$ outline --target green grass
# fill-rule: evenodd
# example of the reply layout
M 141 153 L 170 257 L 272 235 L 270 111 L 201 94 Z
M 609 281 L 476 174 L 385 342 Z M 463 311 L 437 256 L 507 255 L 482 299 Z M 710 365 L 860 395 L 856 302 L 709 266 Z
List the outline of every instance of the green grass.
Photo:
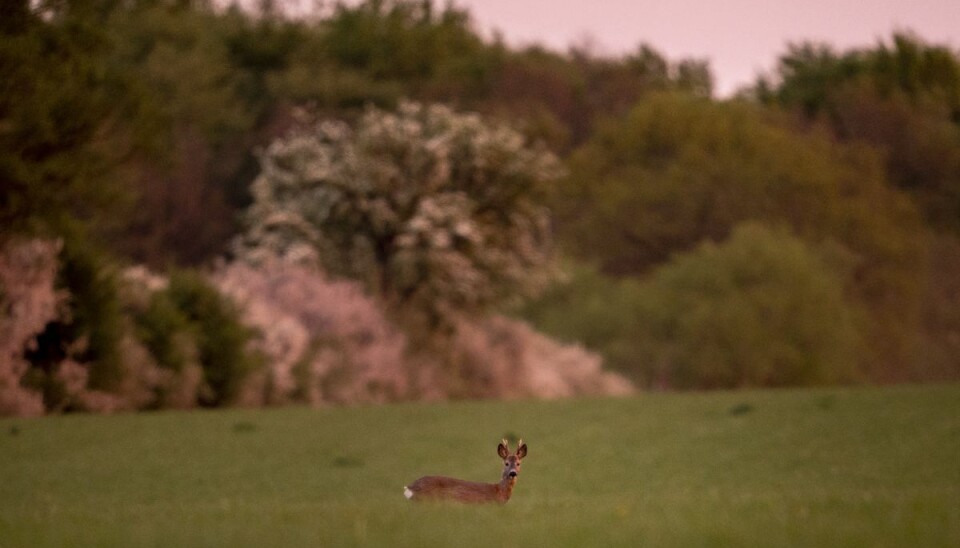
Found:
M 960 386 L 644 395 L 635 398 L 549 402 L 492 402 L 313 410 L 300 408 L 102 416 L 71 416 L 0 420 L 0 547 L 74 546 L 680 546 L 960 546 Z M 494 482 L 500 472 L 495 443 L 503 436 L 522 436 L 531 448 L 512 500 L 505 507 L 409 503 L 401 494 L 403 485 L 428 472 Z

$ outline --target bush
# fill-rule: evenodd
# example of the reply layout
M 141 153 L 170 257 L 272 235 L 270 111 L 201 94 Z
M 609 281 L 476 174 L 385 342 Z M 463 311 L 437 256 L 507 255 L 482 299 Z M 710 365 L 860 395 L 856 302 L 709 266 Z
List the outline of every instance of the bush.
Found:
M 735 228 L 729 239 L 721 244 L 706 243 L 660 267 L 642 287 L 641 308 L 638 318 L 638 337 L 642 338 L 643 375 L 648 383 L 683 388 L 727 388 L 749 386 L 790 386 L 843 382 L 855 379 L 859 339 L 856 310 L 844 299 L 842 278 L 818 252 L 784 230 L 773 230 L 757 223 L 745 223 Z
M 123 320 L 120 303 L 118 279 L 106 257 L 80 237 L 75 236 L 66 239 L 60 256 L 56 287 L 66 295 L 66 312 L 47 324 L 37 336 L 35 346 L 25 355 L 32 365 L 25 380 L 26 384 L 42 391 L 46 409 L 73 410 L 79 403 L 72 400 L 68 383 L 59 373 L 60 365 L 69 361 L 76 366 L 76 372 L 83 374 L 82 388 L 104 392 L 117 392 L 125 374 L 120 347 L 123 336 Z
M 262 364 L 260 357 L 252 351 L 250 343 L 255 333 L 241 323 L 239 309 L 196 271 L 185 270 L 173 272 L 166 283 L 157 283 L 152 289 L 148 273 L 128 271 L 128 279 L 146 294 L 138 299 L 131 296 L 130 301 L 142 301 L 132 312 L 137 329 L 137 336 L 163 373 L 164 381 L 160 385 L 156 405 L 166 407 L 219 406 L 235 403 L 248 376 Z
M 154 404 L 158 407 L 189 408 L 198 404 L 198 393 L 202 392 L 203 376 L 196 339 L 195 330 L 190 321 L 171 299 L 170 292 L 165 288 L 146 294 L 145 303 L 132 313 L 137 329 L 137 337 L 150 357 L 163 372 L 164 381 L 158 387 Z M 131 283 L 142 281 L 131 279 Z
M 658 388 L 717 388 L 819 384 L 848 381 L 855 378 L 861 326 L 859 314 L 843 295 L 842 261 L 829 258 L 785 231 L 771 229 L 757 223 L 745 223 L 735 228 L 729 240 L 721 244 L 704 243 L 690 253 L 680 255 L 645 278 L 612 279 L 587 266 L 573 264 L 567 281 L 552 288 L 521 313 L 543 331 L 567 341 L 578 341 L 603 355 L 608 365 L 627 374 L 646 386 Z
M 637 315 L 640 308 L 640 282 L 634 278 L 619 279 L 602 274 L 594 267 L 579 263 L 571 263 L 565 268 L 567 272 L 563 280 L 550 287 L 537 299 L 526 304 L 520 311 L 520 315 L 545 333 L 569 343 L 579 343 L 602 355 L 606 366 L 622 372 L 635 373 L 643 366 L 638 361 Z
M 602 371 L 600 357 L 576 345 L 563 345 L 535 332 L 526 324 L 496 316 L 487 319 L 461 318 L 443 351 L 411 349 L 406 336 L 390 320 L 376 300 L 367 296 L 357 282 L 331 280 L 320 272 L 274 259 L 254 268 L 239 262 L 229 265 L 215 276 L 219 288 L 243 307 L 245 321 L 259 330 L 255 342 L 271 364 L 254 375 L 246 388 L 244 401 L 251 404 L 302 402 L 314 405 L 380 403 L 399 400 L 480 397 L 566 397 L 579 395 L 622 394 L 632 391 L 632 385 L 621 376 Z
M 394 307 L 421 321 L 429 331 L 451 323 L 456 313 L 473 312 L 537 291 L 547 278 L 551 244 L 548 210 L 542 204 L 543 185 L 558 174 L 557 158 L 541 148 L 530 146 L 521 134 L 507 126 L 489 124 L 475 114 L 460 114 L 445 106 L 402 103 L 395 113 L 369 109 L 354 128 L 342 123 L 325 122 L 272 143 L 261 156 L 262 172 L 252 185 L 254 202 L 247 211 L 248 229 L 234 245 L 238 255 L 253 264 L 275 254 L 305 264 L 320 265 L 334 275 L 344 275 L 363 282 L 369 290 Z
M 578 344 L 564 344 L 535 331 L 525 323 L 500 316 L 495 315 L 481 319 L 465 317 L 458 325 L 450 346 L 449 358 L 459 376 L 448 380 L 448 392 L 457 397 L 539 398 L 548 399 L 579 396 L 620 396 L 632 393 L 634 388 L 631 382 L 619 374 L 602 370 L 602 357 Z
M 106 412 L 144 408 L 155 404 L 155 390 L 166 380 L 144 347 L 136 340 L 128 326 L 128 291 L 104 257 L 87 246 L 73 241 L 64 249 L 60 242 L 36 240 L 7 241 L 0 248 L 0 307 L 6 312 L 0 316 L 0 414 L 32 415 L 60 411 L 87 411 Z
M 23 357 L 35 343 L 35 338 L 48 324 L 61 316 L 65 295 L 54 288 L 60 243 L 35 239 L 31 240 L 13 240 L 0 242 L 0 415 L 42 415 L 44 408 L 40 393 L 22 385 L 22 381 L 31 364 Z
M 855 259 L 844 293 L 867 312 L 864 351 L 859 363 L 874 381 L 904 379 L 922 356 L 915 345 L 920 323 L 921 286 L 918 282 L 927 264 L 928 236 L 908 196 L 888 186 L 880 159 L 869 147 L 841 145 L 819 132 L 797 133 L 773 115 L 745 102 L 716 103 L 674 95 L 653 95 L 638 104 L 627 116 L 604 125 L 570 160 L 571 176 L 556 186 L 553 202 L 560 243 L 577 258 L 594 261 L 605 274 L 642 277 L 679 254 L 692 252 L 702 241 L 725 241 L 738 224 L 750 221 L 789 227 L 793 234 L 814 246 L 829 240 Z
M 153 313 L 147 316 L 155 329 L 148 338 L 152 343 L 160 363 L 176 368 L 185 365 L 187 357 L 177 345 L 176 331 L 185 329 L 194 338 L 198 359 L 202 367 L 205 386 L 200 395 L 200 404 L 207 406 L 218 406 L 231 403 L 237 398 L 244 379 L 262 363 L 261 359 L 249 351 L 248 343 L 254 335 L 253 331 L 241 323 L 239 310 L 200 274 L 193 271 L 179 271 L 172 274 L 166 296 L 157 296 L 151 306 Z M 163 302 L 167 298 L 172 306 Z
M 294 401 L 317 405 L 333 403 L 379 403 L 410 398 L 415 389 L 411 384 L 411 375 L 404 358 L 406 339 L 394 325 L 390 323 L 376 301 L 367 296 L 357 282 L 331 280 L 316 270 L 271 260 L 256 268 L 237 262 L 219 271 L 215 279 L 220 290 L 242 306 L 244 322 L 256 329 L 255 346 L 269 361 L 269 366 L 252 378 L 244 399 L 249 403 L 286 403 Z
M 184 345 L 184 336 L 190 331 L 190 322 L 184 314 L 172 300 L 169 291 L 162 291 L 151 294 L 147 308 L 137 318 L 139 330 L 138 334 L 141 340 L 156 360 L 158 365 L 178 372 L 184 369 L 194 353 L 189 349 L 192 337 Z

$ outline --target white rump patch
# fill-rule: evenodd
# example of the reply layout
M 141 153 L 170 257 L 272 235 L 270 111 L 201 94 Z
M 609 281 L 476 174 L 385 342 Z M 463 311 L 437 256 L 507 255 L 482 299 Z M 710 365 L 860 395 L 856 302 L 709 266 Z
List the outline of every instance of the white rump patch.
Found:
M 408 488 L 410 487 L 404 487 L 404 495 L 407 499 L 411 499 L 413 497 L 414 493 Z

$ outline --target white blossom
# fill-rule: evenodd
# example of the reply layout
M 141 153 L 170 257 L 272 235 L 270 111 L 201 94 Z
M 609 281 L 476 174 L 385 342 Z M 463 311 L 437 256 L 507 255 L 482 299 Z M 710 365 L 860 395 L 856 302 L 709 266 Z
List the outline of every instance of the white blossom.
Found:
M 486 305 L 541 285 L 550 251 L 548 212 L 536 202 L 544 185 L 559 174 L 559 163 L 551 153 L 528 145 L 523 135 L 506 126 L 486 123 L 479 115 L 458 113 L 447 106 L 402 102 L 394 113 L 369 108 L 353 129 L 342 122 L 321 122 L 308 130 L 295 132 L 271 144 L 260 154 L 261 172 L 252 185 L 253 203 L 247 211 L 247 231 L 233 243 L 238 256 L 254 262 L 266 251 L 299 263 L 315 261 L 328 270 L 370 282 L 374 290 L 416 306 L 432 308 L 434 312 Z

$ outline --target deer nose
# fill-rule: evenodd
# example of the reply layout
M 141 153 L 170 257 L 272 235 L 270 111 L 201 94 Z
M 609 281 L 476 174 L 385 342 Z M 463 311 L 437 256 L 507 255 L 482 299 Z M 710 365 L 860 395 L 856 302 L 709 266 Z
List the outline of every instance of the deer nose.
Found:
M 515 477 L 517 476 L 517 472 L 516 470 L 512 470 L 508 473 L 509 477 Z

